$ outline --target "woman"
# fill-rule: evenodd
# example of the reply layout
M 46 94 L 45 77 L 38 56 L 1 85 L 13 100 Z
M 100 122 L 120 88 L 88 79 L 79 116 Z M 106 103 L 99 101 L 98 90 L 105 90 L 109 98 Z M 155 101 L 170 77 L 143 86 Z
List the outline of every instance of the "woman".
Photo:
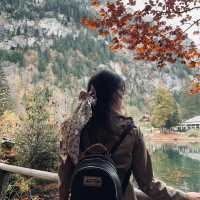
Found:
M 88 83 L 87 94 L 95 97 L 95 104 L 93 101 L 91 116 L 86 113 L 87 119 L 82 127 L 81 126 L 80 136 L 77 141 L 79 145 L 78 152 L 81 153 L 94 143 L 101 143 L 108 146 L 114 142 L 120 135 L 126 127 L 130 119 L 122 115 L 121 116 L 122 101 L 125 90 L 125 84 L 122 78 L 116 74 L 108 71 L 101 71 L 92 77 Z M 142 192 L 138 192 L 138 190 L 134 190 L 130 183 L 129 183 L 125 193 L 125 200 L 146 200 L 150 199 L 155 200 L 200 200 L 200 194 L 196 193 L 185 193 L 166 186 L 165 184 L 153 178 L 152 166 L 150 156 L 146 148 L 142 134 L 138 129 L 132 129 L 113 156 L 113 159 L 117 167 L 119 175 L 121 181 L 123 181 L 127 173 L 130 169 L 139 187 Z M 71 159 L 69 156 L 60 164 L 59 173 L 60 183 L 59 188 L 60 200 L 67 200 L 69 195 L 69 185 L 71 177 L 75 164 L 74 164 L 77 159 Z M 67 148 L 71 148 L 69 144 Z M 81 113 L 75 112 L 79 115 Z

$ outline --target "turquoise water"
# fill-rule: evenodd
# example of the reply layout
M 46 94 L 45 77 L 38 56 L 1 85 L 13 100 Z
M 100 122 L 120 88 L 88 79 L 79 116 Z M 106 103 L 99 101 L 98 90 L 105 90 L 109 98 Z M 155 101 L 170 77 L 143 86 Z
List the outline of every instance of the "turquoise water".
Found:
M 162 144 L 151 144 L 147 145 L 151 154 L 154 172 L 154 176 L 157 177 L 165 182 L 169 185 L 181 190 L 186 191 L 200 192 L 200 143 L 192 143 L 194 144 L 189 143 L 189 144 L 180 145 Z

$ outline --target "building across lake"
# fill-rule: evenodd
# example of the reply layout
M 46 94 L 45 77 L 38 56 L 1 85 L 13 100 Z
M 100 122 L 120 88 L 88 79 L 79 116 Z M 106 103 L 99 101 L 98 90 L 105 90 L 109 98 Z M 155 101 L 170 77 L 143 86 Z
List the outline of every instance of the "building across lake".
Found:
M 196 116 L 190 119 L 184 121 L 180 123 L 177 127 L 179 131 L 186 131 L 190 129 L 199 129 L 200 131 L 200 115 L 198 116 Z

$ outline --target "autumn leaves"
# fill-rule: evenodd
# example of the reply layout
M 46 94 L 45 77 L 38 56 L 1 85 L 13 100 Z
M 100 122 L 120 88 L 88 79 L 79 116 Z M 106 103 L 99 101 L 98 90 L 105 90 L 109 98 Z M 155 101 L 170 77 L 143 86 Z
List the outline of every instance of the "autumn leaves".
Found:
M 189 44 L 185 45 L 185 41 L 188 40 L 187 33 L 179 26 L 176 27 L 169 25 L 168 21 L 177 17 L 179 17 L 182 24 L 188 23 L 191 19 L 191 16 L 187 13 L 193 9 L 198 8 L 194 1 L 188 0 L 168 0 L 164 1 L 160 0 L 147 0 L 142 9 L 138 9 L 136 5 L 139 1 L 133 0 L 126 1 L 122 0 L 109 1 L 91 0 L 91 5 L 97 10 L 97 16 L 94 16 L 92 20 L 84 18 L 80 20 L 85 26 L 92 30 L 96 30 L 100 36 L 105 37 L 111 36 L 111 40 L 109 46 L 112 51 L 115 52 L 122 49 L 127 49 L 133 51 L 134 59 L 149 61 L 156 63 L 159 68 L 164 67 L 168 63 L 173 63 L 177 62 L 185 64 L 191 69 L 199 69 L 200 65 L 200 53 L 193 42 L 189 42 Z M 194 86 L 190 93 L 195 93 L 200 92 L 200 76 L 198 72 L 193 83 Z M 194 34 L 198 34 L 197 30 Z

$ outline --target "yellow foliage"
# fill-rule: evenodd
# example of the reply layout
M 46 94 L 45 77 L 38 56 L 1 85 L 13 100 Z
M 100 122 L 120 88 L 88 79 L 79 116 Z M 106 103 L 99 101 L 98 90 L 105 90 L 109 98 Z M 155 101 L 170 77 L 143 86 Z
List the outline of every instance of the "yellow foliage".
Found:
M 17 115 L 13 112 L 9 111 L 5 111 L 3 115 L 0 118 L 0 136 L 2 137 L 6 137 L 4 136 L 9 137 L 7 136 L 11 137 L 14 137 L 16 132 L 17 128 L 19 128 L 20 124 L 20 120 Z
M 176 105 L 172 95 L 170 91 L 166 88 L 162 86 L 159 86 L 155 92 L 154 102 L 153 102 L 151 114 L 152 115 L 152 119 L 151 119 L 153 126 L 158 128 L 165 127 L 168 120 L 168 123 L 171 119 L 172 121 L 172 117 L 175 116 L 176 109 Z M 173 119 L 173 123 L 174 121 L 176 119 Z
M 30 189 L 28 181 L 24 179 L 21 179 L 17 184 L 17 185 L 19 188 L 21 192 L 25 193 L 29 192 Z

